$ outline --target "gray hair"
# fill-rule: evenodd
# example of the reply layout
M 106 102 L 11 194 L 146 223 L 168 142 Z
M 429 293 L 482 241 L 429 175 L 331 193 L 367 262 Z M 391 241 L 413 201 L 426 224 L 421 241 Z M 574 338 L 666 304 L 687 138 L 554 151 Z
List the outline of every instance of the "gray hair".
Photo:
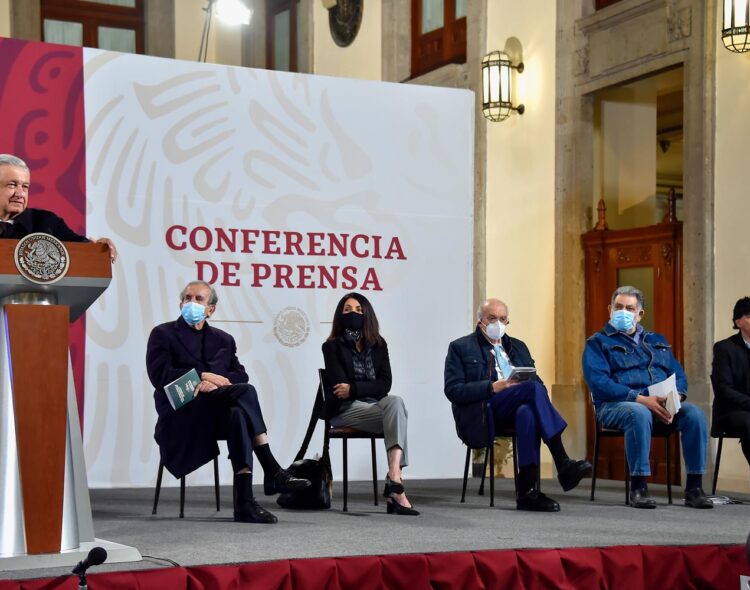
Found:
M 20 168 L 25 170 L 29 173 L 29 168 L 27 164 L 21 159 L 13 155 L 9 154 L 0 154 L 0 167 L 5 166 L 10 166 Z
M 488 298 L 482 301 L 478 306 L 476 312 L 476 317 L 477 321 L 480 321 L 483 314 L 487 306 L 493 301 L 497 301 L 503 305 L 506 309 L 506 313 L 508 310 L 508 306 L 503 302 L 497 299 Z
M 188 283 L 185 287 L 180 294 L 180 302 L 183 301 L 188 288 L 192 286 L 198 285 L 207 287 L 210 291 L 210 295 L 208 301 L 208 305 L 216 305 L 218 301 L 218 297 L 216 291 L 212 285 L 207 282 L 200 280 L 196 280 Z
M 644 309 L 644 300 L 642 292 L 636 288 L 632 286 L 621 286 L 616 289 L 613 294 L 611 300 L 611 305 L 614 306 L 616 298 L 621 295 L 630 296 L 636 297 L 639 309 Z

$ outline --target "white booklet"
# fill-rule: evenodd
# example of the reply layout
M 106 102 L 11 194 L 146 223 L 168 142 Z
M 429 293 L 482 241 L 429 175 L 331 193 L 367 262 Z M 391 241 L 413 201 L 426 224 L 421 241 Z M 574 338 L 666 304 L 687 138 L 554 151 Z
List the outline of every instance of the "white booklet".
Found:
M 677 391 L 676 380 L 676 375 L 672 374 L 671 376 L 664 380 L 648 387 L 648 391 L 650 396 L 662 398 L 666 398 L 665 407 L 672 417 L 680 410 L 681 406 L 680 396 Z

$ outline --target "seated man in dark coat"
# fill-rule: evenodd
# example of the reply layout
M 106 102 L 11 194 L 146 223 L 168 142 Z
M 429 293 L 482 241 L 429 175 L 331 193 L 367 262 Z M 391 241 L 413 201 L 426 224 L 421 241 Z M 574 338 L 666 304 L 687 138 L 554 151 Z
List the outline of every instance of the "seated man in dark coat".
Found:
M 236 343 L 231 335 L 208 324 L 206 320 L 214 313 L 218 299 L 212 286 L 202 281 L 193 281 L 187 285 L 180 295 L 181 316 L 175 321 L 162 324 L 153 329 L 148 341 L 146 361 L 149 378 L 155 388 L 154 397 L 158 418 L 155 435 L 164 465 L 177 478 L 184 476 L 217 456 L 219 451 L 216 441 L 226 439 L 234 474 L 234 520 L 241 522 L 275 523 L 277 518 L 254 500 L 252 489 L 253 452 L 264 469 L 264 493 L 268 495 L 310 485 L 310 481 L 293 477 L 278 464 L 271 451 L 257 394 L 236 354 Z M 194 368 L 202 380 L 195 389 L 195 398 L 177 410 L 173 409 L 163 388 Z
M 733 312 L 733 327 L 738 333 L 726 339 L 715 343 L 713 350 L 713 365 L 711 377 L 714 392 L 713 411 L 713 421 L 715 427 L 733 436 L 739 436 L 742 452 L 750 465 L 750 297 L 744 297 L 736 302 Z
M 517 509 L 536 511 L 559 511 L 559 504 L 536 489 L 540 460 L 540 439 L 548 446 L 558 470 L 558 480 L 564 491 L 572 490 L 592 468 L 587 461 L 576 461 L 569 458 L 562 443 L 561 434 L 567 424 L 552 405 L 542 381 L 536 375 L 528 381 L 520 382 L 510 379 L 514 367 L 535 367 L 526 344 L 504 333 L 509 322 L 507 306 L 501 300 L 489 299 L 482 303 L 477 311 L 477 326 L 474 332 L 450 343 L 445 363 L 444 392 L 452 403 L 459 438 L 472 447 L 486 446 L 494 436 L 495 429 L 514 424 L 517 434 L 519 472 L 518 479 Z M 494 423 L 487 424 L 481 419 L 487 414 Z M 484 430 L 491 433 L 489 440 Z
M 0 238 L 13 239 L 19 239 L 32 233 L 41 232 L 49 234 L 64 242 L 89 242 L 87 238 L 76 233 L 58 216 L 49 211 L 41 209 L 27 208 L 30 184 L 30 170 L 24 161 L 10 154 L 0 154 Z M 117 256 L 117 252 L 113 242 L 107 238 L 100 238 L 95 243 L 103 243 L 108 246 L 111 260 L 114 262 Z

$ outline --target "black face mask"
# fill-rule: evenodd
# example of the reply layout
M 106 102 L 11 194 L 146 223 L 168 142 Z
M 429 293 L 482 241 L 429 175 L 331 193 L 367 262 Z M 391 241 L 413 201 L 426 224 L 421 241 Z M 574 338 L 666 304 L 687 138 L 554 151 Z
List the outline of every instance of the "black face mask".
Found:
M 361 330 L 363 326 L 364 320 L 364 315 L 356 312 L 350 312 L 348 313 L 342 313 L 341 316 L 342 323 L 345 329 L 357 331 Z

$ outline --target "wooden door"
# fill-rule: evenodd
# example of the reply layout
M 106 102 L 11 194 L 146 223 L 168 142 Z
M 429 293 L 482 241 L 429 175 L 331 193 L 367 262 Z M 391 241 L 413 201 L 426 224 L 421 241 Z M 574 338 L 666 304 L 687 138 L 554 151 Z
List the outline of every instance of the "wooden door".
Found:
M 682 362 L 683 350 L 682 247 L 682 222 L 673 221 L 646 227 L 622 230 L 593 229 L 582 236 L 585 258 L 586 318 L 587 336 L 602 328 L 609 319 L 608 307 L 612 293 L 618 286 L 632 285 L 644 292 L 644 327 L 663 334 L 672 345 L 675 356 Z M 597 476 L 608 479 L 623 479 L 625 472 L 623 438 L 607 438 L 602 440 Z M 655 439 L 651 451 L 652 482 L 666 483 L 666 454 L 662 439 Z M 590 398 L 587 391 L 587 438 L 588 458 L 592 460 L 595 429 L 594 416 Z M 673 483 L 680 483 L 680 464 L 677 437 L 672 437 Z

